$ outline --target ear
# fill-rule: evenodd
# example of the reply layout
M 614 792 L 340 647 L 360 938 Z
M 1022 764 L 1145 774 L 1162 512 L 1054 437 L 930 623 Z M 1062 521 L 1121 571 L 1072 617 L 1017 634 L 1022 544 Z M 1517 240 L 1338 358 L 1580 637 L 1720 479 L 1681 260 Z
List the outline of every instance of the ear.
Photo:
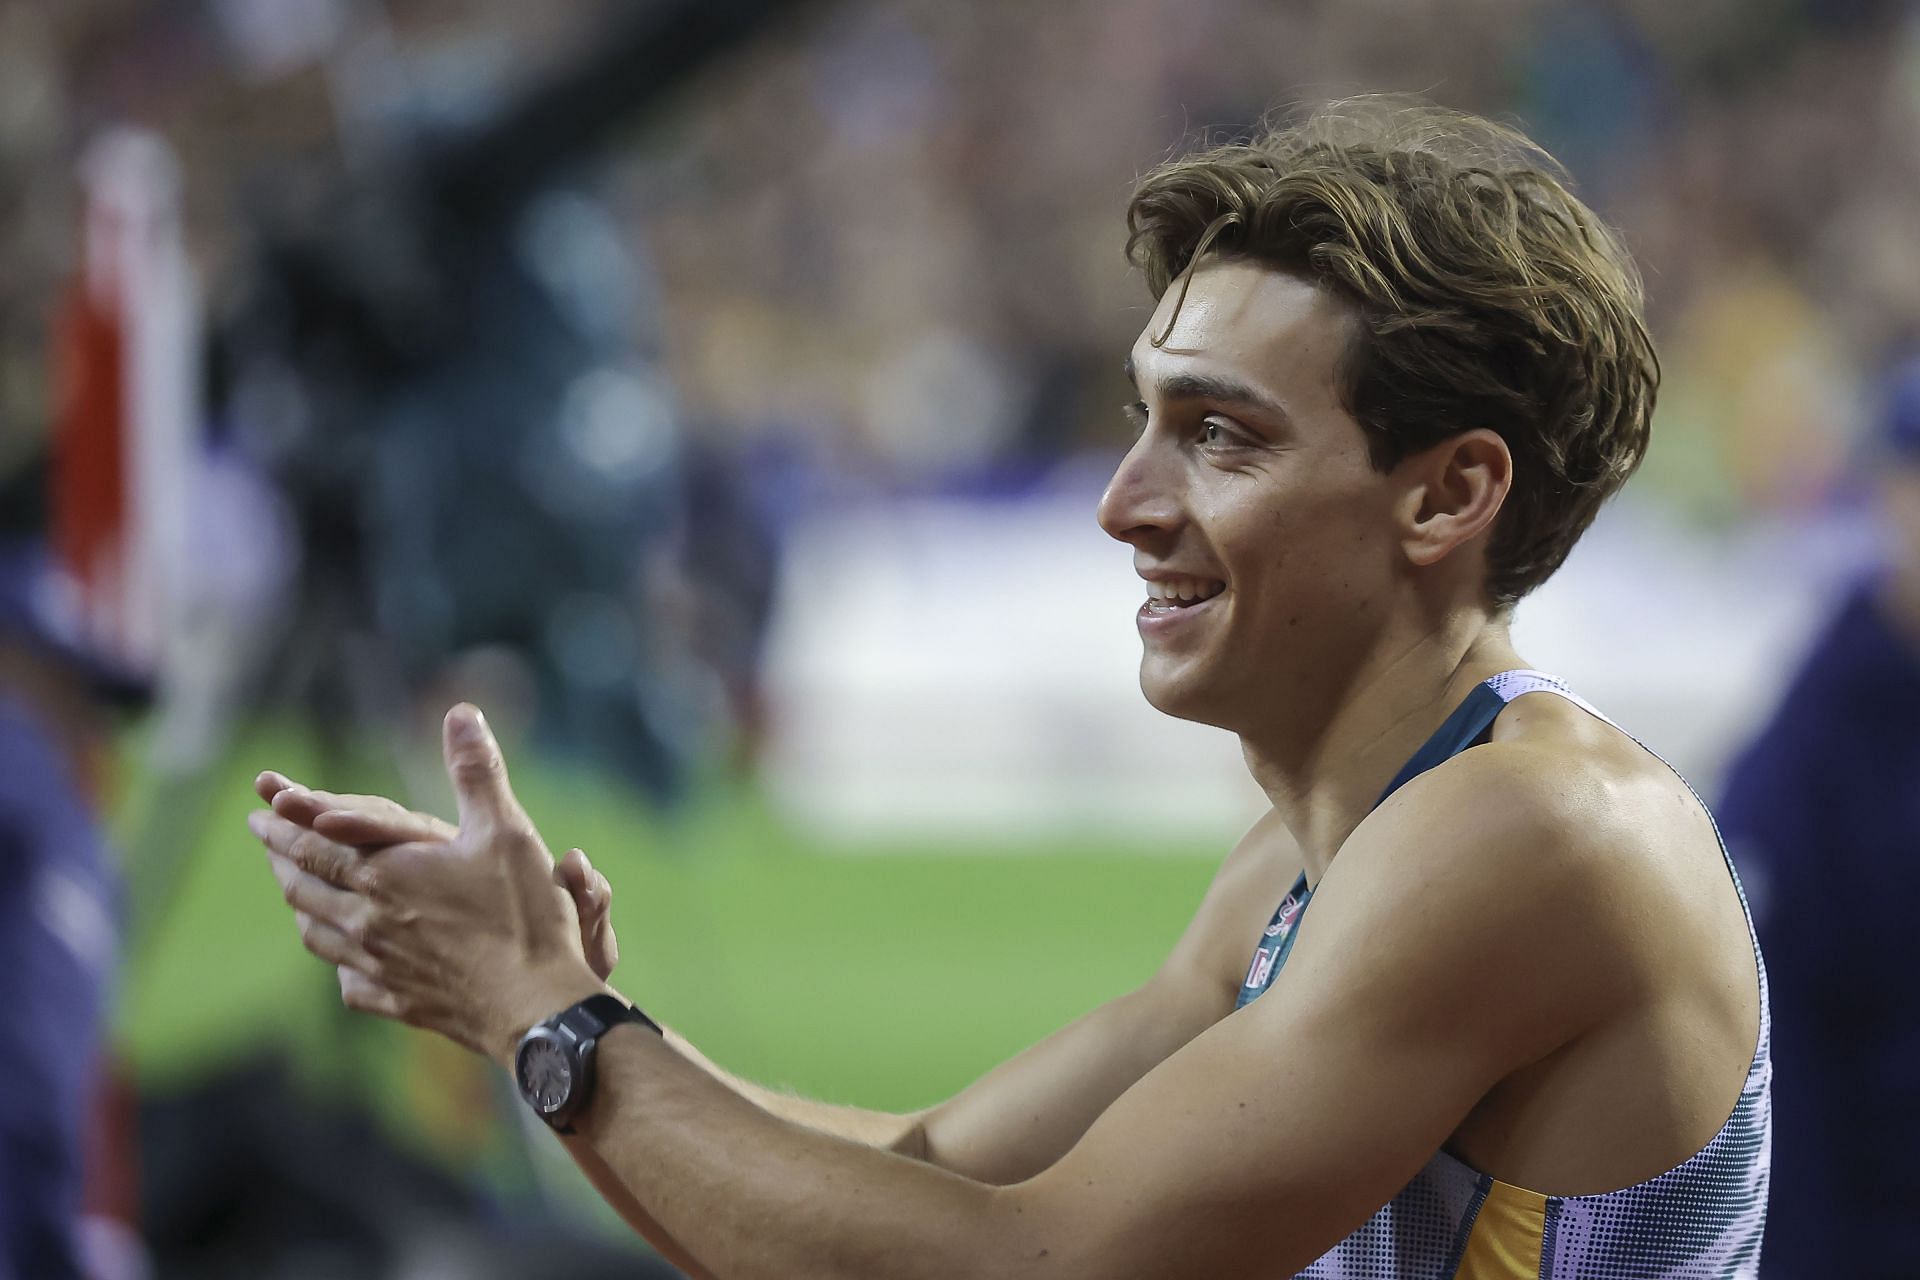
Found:
M 1401 461 L 1407 487 L 1399 502 L 1403 548 L 1410 562 L 1421 567 L 1431 566 L 1490 529 L 1511 488 L 1514 464 L 1506 443 L 1496 432 L 1481 427 L 1455 435 Z

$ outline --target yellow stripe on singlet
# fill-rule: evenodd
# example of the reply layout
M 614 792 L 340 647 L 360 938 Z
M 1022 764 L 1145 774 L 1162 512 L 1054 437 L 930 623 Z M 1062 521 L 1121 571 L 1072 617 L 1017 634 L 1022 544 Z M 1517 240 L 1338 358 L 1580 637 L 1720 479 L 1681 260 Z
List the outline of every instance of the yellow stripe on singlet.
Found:
M 1541 1270 L 1547 1197 L 1494 1180 L 1480 1209 L 1455 1274 L 1456 1280 L 1538 1280 Z

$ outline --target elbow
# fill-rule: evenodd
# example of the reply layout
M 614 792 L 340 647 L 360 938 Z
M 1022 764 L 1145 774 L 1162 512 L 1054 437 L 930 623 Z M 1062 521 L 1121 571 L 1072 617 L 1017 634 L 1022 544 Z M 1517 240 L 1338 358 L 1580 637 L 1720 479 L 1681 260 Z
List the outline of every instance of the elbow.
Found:
M 893 1153 L 921 1163 L 933 1164 L 925 1111 L 905 1115 L 902 1130 L 886 1144 L 887 1149 Z

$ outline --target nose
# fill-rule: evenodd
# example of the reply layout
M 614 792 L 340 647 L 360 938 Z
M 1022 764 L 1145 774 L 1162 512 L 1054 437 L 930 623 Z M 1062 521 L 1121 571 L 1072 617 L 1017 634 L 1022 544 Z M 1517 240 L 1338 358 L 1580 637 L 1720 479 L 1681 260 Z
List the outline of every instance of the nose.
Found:
M 1111 537 L 1138 547 L 1156 536 L 1176 531 L 1184 519 L 1178 492 L 1177 460 L 1166 457 L 1167 450 L 1155 441 L 1155 432 L 1148 430 L 1137 440 L 1119 464 L 1100 501 L 1096 514 L 1101 526 Z

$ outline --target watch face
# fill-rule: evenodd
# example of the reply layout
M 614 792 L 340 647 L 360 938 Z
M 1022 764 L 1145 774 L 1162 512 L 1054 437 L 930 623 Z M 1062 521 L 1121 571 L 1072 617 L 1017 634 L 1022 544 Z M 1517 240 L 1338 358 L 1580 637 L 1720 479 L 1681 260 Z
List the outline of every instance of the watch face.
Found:
M 565 1104 L 572 1092 L 573 1078 L 570 1058 L 557 1042 L 543 1038 L 528 1040 L 522 1047 L 518 1064 L 518 1074 L 523 1093 L 542 1112 L 551 1113 Z

